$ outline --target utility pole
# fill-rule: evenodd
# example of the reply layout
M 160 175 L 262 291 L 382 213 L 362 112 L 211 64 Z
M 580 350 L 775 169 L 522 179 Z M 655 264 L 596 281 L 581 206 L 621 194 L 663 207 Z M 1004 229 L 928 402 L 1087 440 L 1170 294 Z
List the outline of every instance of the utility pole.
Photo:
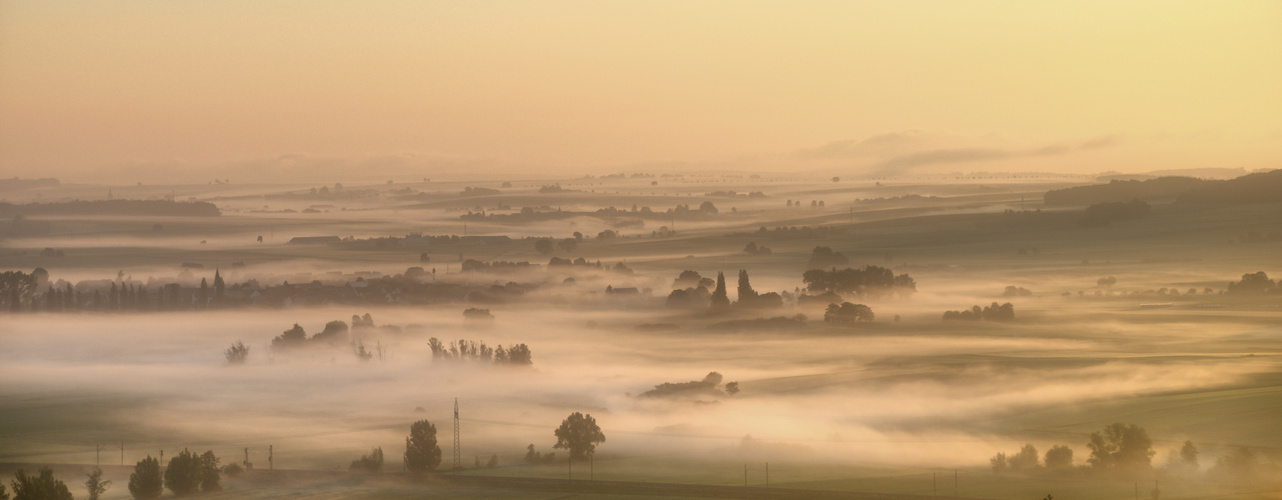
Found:
M 120 465 L 124 466 L 124 445 L 123 440 L 120 444 L 120 445 L 121 454 Z
M 100 467 L 100 457 L 101 445 L 96 445 L 96 461 L 95 465 Z
M 273 445 L 269 445 L 269 458 L 268 456 L 269 464 L 269 470 L 273 470 L 274 469 L 273 458 Z
M 461 469 L 460 427 L 459 416 L 459 411 L 457 398 L 455 398 L 454 407 L 454 432 L 453 447 L 454 469 L 456 470 Z
M 159 460 L 163 465 L 163 449 L 160 449 L 159 452 Z

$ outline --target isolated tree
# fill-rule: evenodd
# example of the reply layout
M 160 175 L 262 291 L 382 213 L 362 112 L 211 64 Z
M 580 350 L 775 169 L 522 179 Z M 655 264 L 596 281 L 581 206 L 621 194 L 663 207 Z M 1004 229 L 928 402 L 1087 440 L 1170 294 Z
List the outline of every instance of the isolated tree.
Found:
M 1087 446 L 1092 450 L 1088 462 L 1093 467 L 1099 469 L 1133 469 L 1150 467 L 1153 453 L 1151 440 L 1144 429 L 1134 424 L 1115 423 L 1108 426 L 1101 432 L 1092 433 Z
M 728 298 L 725 281 L 724 273 L 718 271 L 716 286 L 711 297 L 710 301 L 712 309 L 723 309 L 729 307 L 730 303 Z
M 111 483 L 108 479 L 107 481 L 102 480 L 103 471 L 99 468 L 95 467 L 92 472 L 87 474 L 87 479 L 85 483 L 89 500 L 99 500 L 100 496 L 106 492 Z
M 413 473 L 421 473 L 434 470 L 438 467 L 441 461 L 441 451 L 437 443 L 435 426 L 426 420 L 418 420 L 411 425 L 410 434 L 406 439 L 406 450 L 404 454 L 404 461 L 407 470 Z
M 1072 467 L 1073 453 L 1072 449 L 1066 446 L 1060 445 L 1056 445 L 1045 453 L 1044 463 L 1047 469 L 1068 469 Z
M 244 364 L 246 361 L 249 354 L 249 347 L 238 341 L 232 344 L 224 353 L 228 364 L 233 365 Z
M 1008 468 L 1006 453 L 1000 452 L 990 458 L 990 465 L 995 473 L 999 473 L 1003 472 Z
M 566 418 L 554 432 L 558 442 L 553 447 L 559 449 L 565 449 L 569 451 L 571 460 L 585 460 L 594 453 L 596 445 L 605 441 L 605 437 L 595 420 L 590 414 L 586 415 L 579 412 L 574 412 Z
M 739 392 L 740 392 L 739 384 L 736 380 L 736 382 L 730 382 L 725 385 L 725 391 L 728 395 L 733 396 Z
M 140 500 L 147 500 L 157 498 L 163 493 L 163 483 L 158 460 L 150 455 L 136 463 L 135 471 L 131 474 L 128 489 L 134 498 Z
M 1199 452 L 1195 445 L 1190 441 L 1186 439 L 1179 453 L 1181 461 L 1186 465 L 1194 469 L 1198 468 L 1198 460 Z
M 38 476 L 28 476 L 22 468 L 15 473 L 15 479 L 11 481 L 14 500 L 72 500 L 73 496 L 65 484 L 60 480 L 54 478 L 52 469 L 45 467 L 41 467 Z

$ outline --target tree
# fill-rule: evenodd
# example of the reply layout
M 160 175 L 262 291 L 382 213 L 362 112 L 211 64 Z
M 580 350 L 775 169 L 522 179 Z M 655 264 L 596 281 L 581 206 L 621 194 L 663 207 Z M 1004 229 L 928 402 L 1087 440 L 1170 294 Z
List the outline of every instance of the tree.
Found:
M 1108 426 L 1101 432 L 1092 433 L 1087 446 L 1092 450 L 1087 462 L 1098 469 L 1129 469 L 1146 468 L 1151 465 L 1151 458 L 1155 452 L 1151 448 L 1152 443 L 1145 430 L 1134 424 L 1115 423 Z
M 711 307 L 714 309 L 722 309 L 730 306 L 730 304 L 727 293 L 724 275 L 722 272 L 718 272 L 716 287 L 711 297 Z
M 1186 440 L 1183 445 L 1179 453 L 1180 455 L 1180 459 L 1188 466 L 1194 469 L 1198 468 L 1198 458 L 1199 452 L 1195 445 L 1190 441 Z
M 535 242 L 535 250 L 541 254 L 549 254 L 553 252 L 555 248 L 555 246 L 552 239 L 546 238 L 538 238 Z
M 100 496 L 106 492 L 111 483 L 109 480 L 105 481 L 102 480 L 102 470 L 96 466 L 93 471 L 87 475 L 85 486 L 87 490 L 89 500 L 99 500 Z
M 748 274 L 746 270 L 742 269 L 739 272 L 737 293 L 738 291 L 738 301 L 745 303 L 745 304 L 750 303 L 758 296 L 757 292 L 751 287 Z
M 407 470 L 413 473 L 421 473 L 434 470 L 438 467 L 441 461 L 441 451 L 437 443 L 435 426 L 426 420 L 418 420 L 411 425 L 410 434 L 406 439 L 406 450 L 404 454 L 404 460 Z
M 736 382 L 730 382 L 725 385 L 725 390 L 728 395 L 733 396 L 739 392 L 740 392 L 739 384 L 736 380 Z
M 1011 470 L 1016 471 L 1030 471 L 1039 468 L 1039 455 L 1035 447 L 1031 444 L 1025 444 L 1018 453 L 1008 457 L 1007 463 Z
M 60 480 L 54 478 L 52 469 L 43 466 L 39 471 L 39 476 L 27 476 L 24 470 L 20 469 L 15 473 L 15 478 L 12 482 L 14 500 L 72 500 L 73 496 L 65 484 Z
M 223 300 L 224 296 L 225 283 L 220 274 L 218 269 L 216 269 L 213 286 L 214 288 L 214 296 L 213 298 L 215 303 L 219 303 Z M 259 236 L 258 242 L 262 242 L 261 236 Z
M 145 500 L 157 498 L 163 493 L 163 483 L 158 460 L 150 455 L 136 463 L 135 470 L 131 475 L 128 488 L 134 499 Z
M 244 364 L 249 354 L 249 347 L 245 345 L 241 341 L 237 341 L 228 348 L 225 352 L 225 356 L 229 365 Z
M 307 339 L 305 331 L 299 324 L 295 323 L 293 328 L 285 331 L 280 335 L 273 339 L 271 346 L 274 351 L 289 349 L 302 346 Z
M 1066 446 L 1061 445 L 1057 445 L 1048 450 L 1045 455 L 1044 462 L 1045 466 L 1049 469 L 1068 469 L 1072 467 L 1073 453 L 1072 449 Z
M 166 488 L 173 492 L 175 496 L 183 496 L 197 492 L 201 484 L 203 473 L 200 457 L 185 449 L 172 458 L 164 472 L 164 483 Z
M 554 448 L 569 450 L 571 460 L 585 460 L 594 453 L 597 444 L 605 442 L 606 438 L 593 417 L 589 414 L 585 415 L 579 412 L 574 412 L 566 418 L 553 433 L 558 438 Z
M 0 500 L 10 500 L 9 494 L 7 492 L 5 487 L 1 482 L 0 485 Z
M 219 460 L 210 449 L 199 456 L 199 463 L 201 474 L 200 488 L 202 492 L 211 492 L 221 490 L 221 470 L 219 467 Z

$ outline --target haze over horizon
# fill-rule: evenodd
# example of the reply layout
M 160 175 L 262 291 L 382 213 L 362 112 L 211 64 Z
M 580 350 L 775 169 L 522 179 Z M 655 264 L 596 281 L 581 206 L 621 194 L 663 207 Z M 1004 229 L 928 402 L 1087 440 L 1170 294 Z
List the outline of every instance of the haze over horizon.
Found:
M 302 175 L 388 177 L 547 175 L 572 176 L 630 171 L 789 171 L 865 177 L 960 171 L 1136 172 L 1193 168 L 1272 169 L 1282 160 L 1282 4 L 1271 2 L 1004 3 L 1000 2 L 788 3 L 625 3 L 319 2 L 315 3 L 130 1 L 106 3 L 0 2 L 0 167 L 5 175 L 110 182 L 240 179 L 254 182 Z

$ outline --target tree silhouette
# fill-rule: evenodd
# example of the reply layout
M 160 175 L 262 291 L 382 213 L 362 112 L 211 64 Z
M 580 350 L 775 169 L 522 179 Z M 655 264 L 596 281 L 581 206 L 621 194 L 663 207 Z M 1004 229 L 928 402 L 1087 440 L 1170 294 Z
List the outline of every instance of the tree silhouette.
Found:
M 244 364 L 246 361 L 249 354 L 249 347 L 239 340 L 231 345 L 224 353 L 228 363 L 230 365 Z
M 1134 424 L 1114 423 L 1104 428 L 1102 432 L 1092 433 L 1088 445 L 1092 452 L 1087 462 L 1097 469 L 1133 469 L 1146 468 L 1151 465 L 1151 458 L 1155 453 L 1151 447 L 1152 443 L 1144 429 Z
M 585 460 L 594 453 L 596 445 L 605 441 L 605 437 L 595 420 L 590 414 L 586 415 L 579 412 L 574 412 L 566 418 L 554 432 L 558 440 L 553 448 L 569 450 L 571 460 Z
M 185 449 L 172 458 L 164 472 L 164 485 L 177 496 L 183 496 L 194 493 L 198 490 L 201 484 L 203 473 L 199 457 Z
M 87 479 L 85 483 L 89 500 L 99 500 L 100 496 L 106 492 L 111 483 L 109 480 L 105 481 L 102 480 L 102 470 L 96 466 L 92 472 L 87 474 Z
M 435 426 L 426 420 L 418 420 L 411 425 L 410 434 L 406 439 L 406 450 L 404 454 L 404 461 L 407 470 L 413 473 L 421 473 L 434 470 L 438 467 L 441 461 L 441 451 L 437 443 Z
M 358 459 L 352 461 L 349 467 L 349 471 L 356 471 L 374 473 L 380 473 L 384 462 L 384 455 L 380 446 L 371 450 L 369 454 L 363 455 Z
M 1194 469 L 1198 468 L 1198 460 L 1199 452 L 1195 445 L 1190 441 L 1186 440 L 1183 445 L 1179 453 L 1180 455 L 1180 459 L 1187 465 Z
M 739 271 L 737 293 L 738 291 L 738 301 L 746 303 L 750 303 L 759 296 L 750 285 L 748 273 L 744 268 Z
M 158 460 L 150 455 L 136 463 L 135 470 L 131 475 L 128 487 L 131 494 L 135 499 L 146 500 L 157 498 L 163 493 L 163 483 Z
M 1068 469 L 1072 468 L 1073 452 L 1071 448 L 1061 445 L 1056 445 L 1046 452 L 1044 462 L 1047 469 Z
M 40 467 L 38 476 L 28 476 L 22 468 L 15 473 L 15 478 L 12 482 L 14 500 L 72 500 L 73 496 L 65 484 L 60 480 L 54 478 L 52 469 L 45 467 Z
M 712 309 L 723 309 L 729 307 L 730 303 L 728 298 L 725 281 L 724 273 L 718 271 L 716 286 L 711 297 L 710 301 Z

